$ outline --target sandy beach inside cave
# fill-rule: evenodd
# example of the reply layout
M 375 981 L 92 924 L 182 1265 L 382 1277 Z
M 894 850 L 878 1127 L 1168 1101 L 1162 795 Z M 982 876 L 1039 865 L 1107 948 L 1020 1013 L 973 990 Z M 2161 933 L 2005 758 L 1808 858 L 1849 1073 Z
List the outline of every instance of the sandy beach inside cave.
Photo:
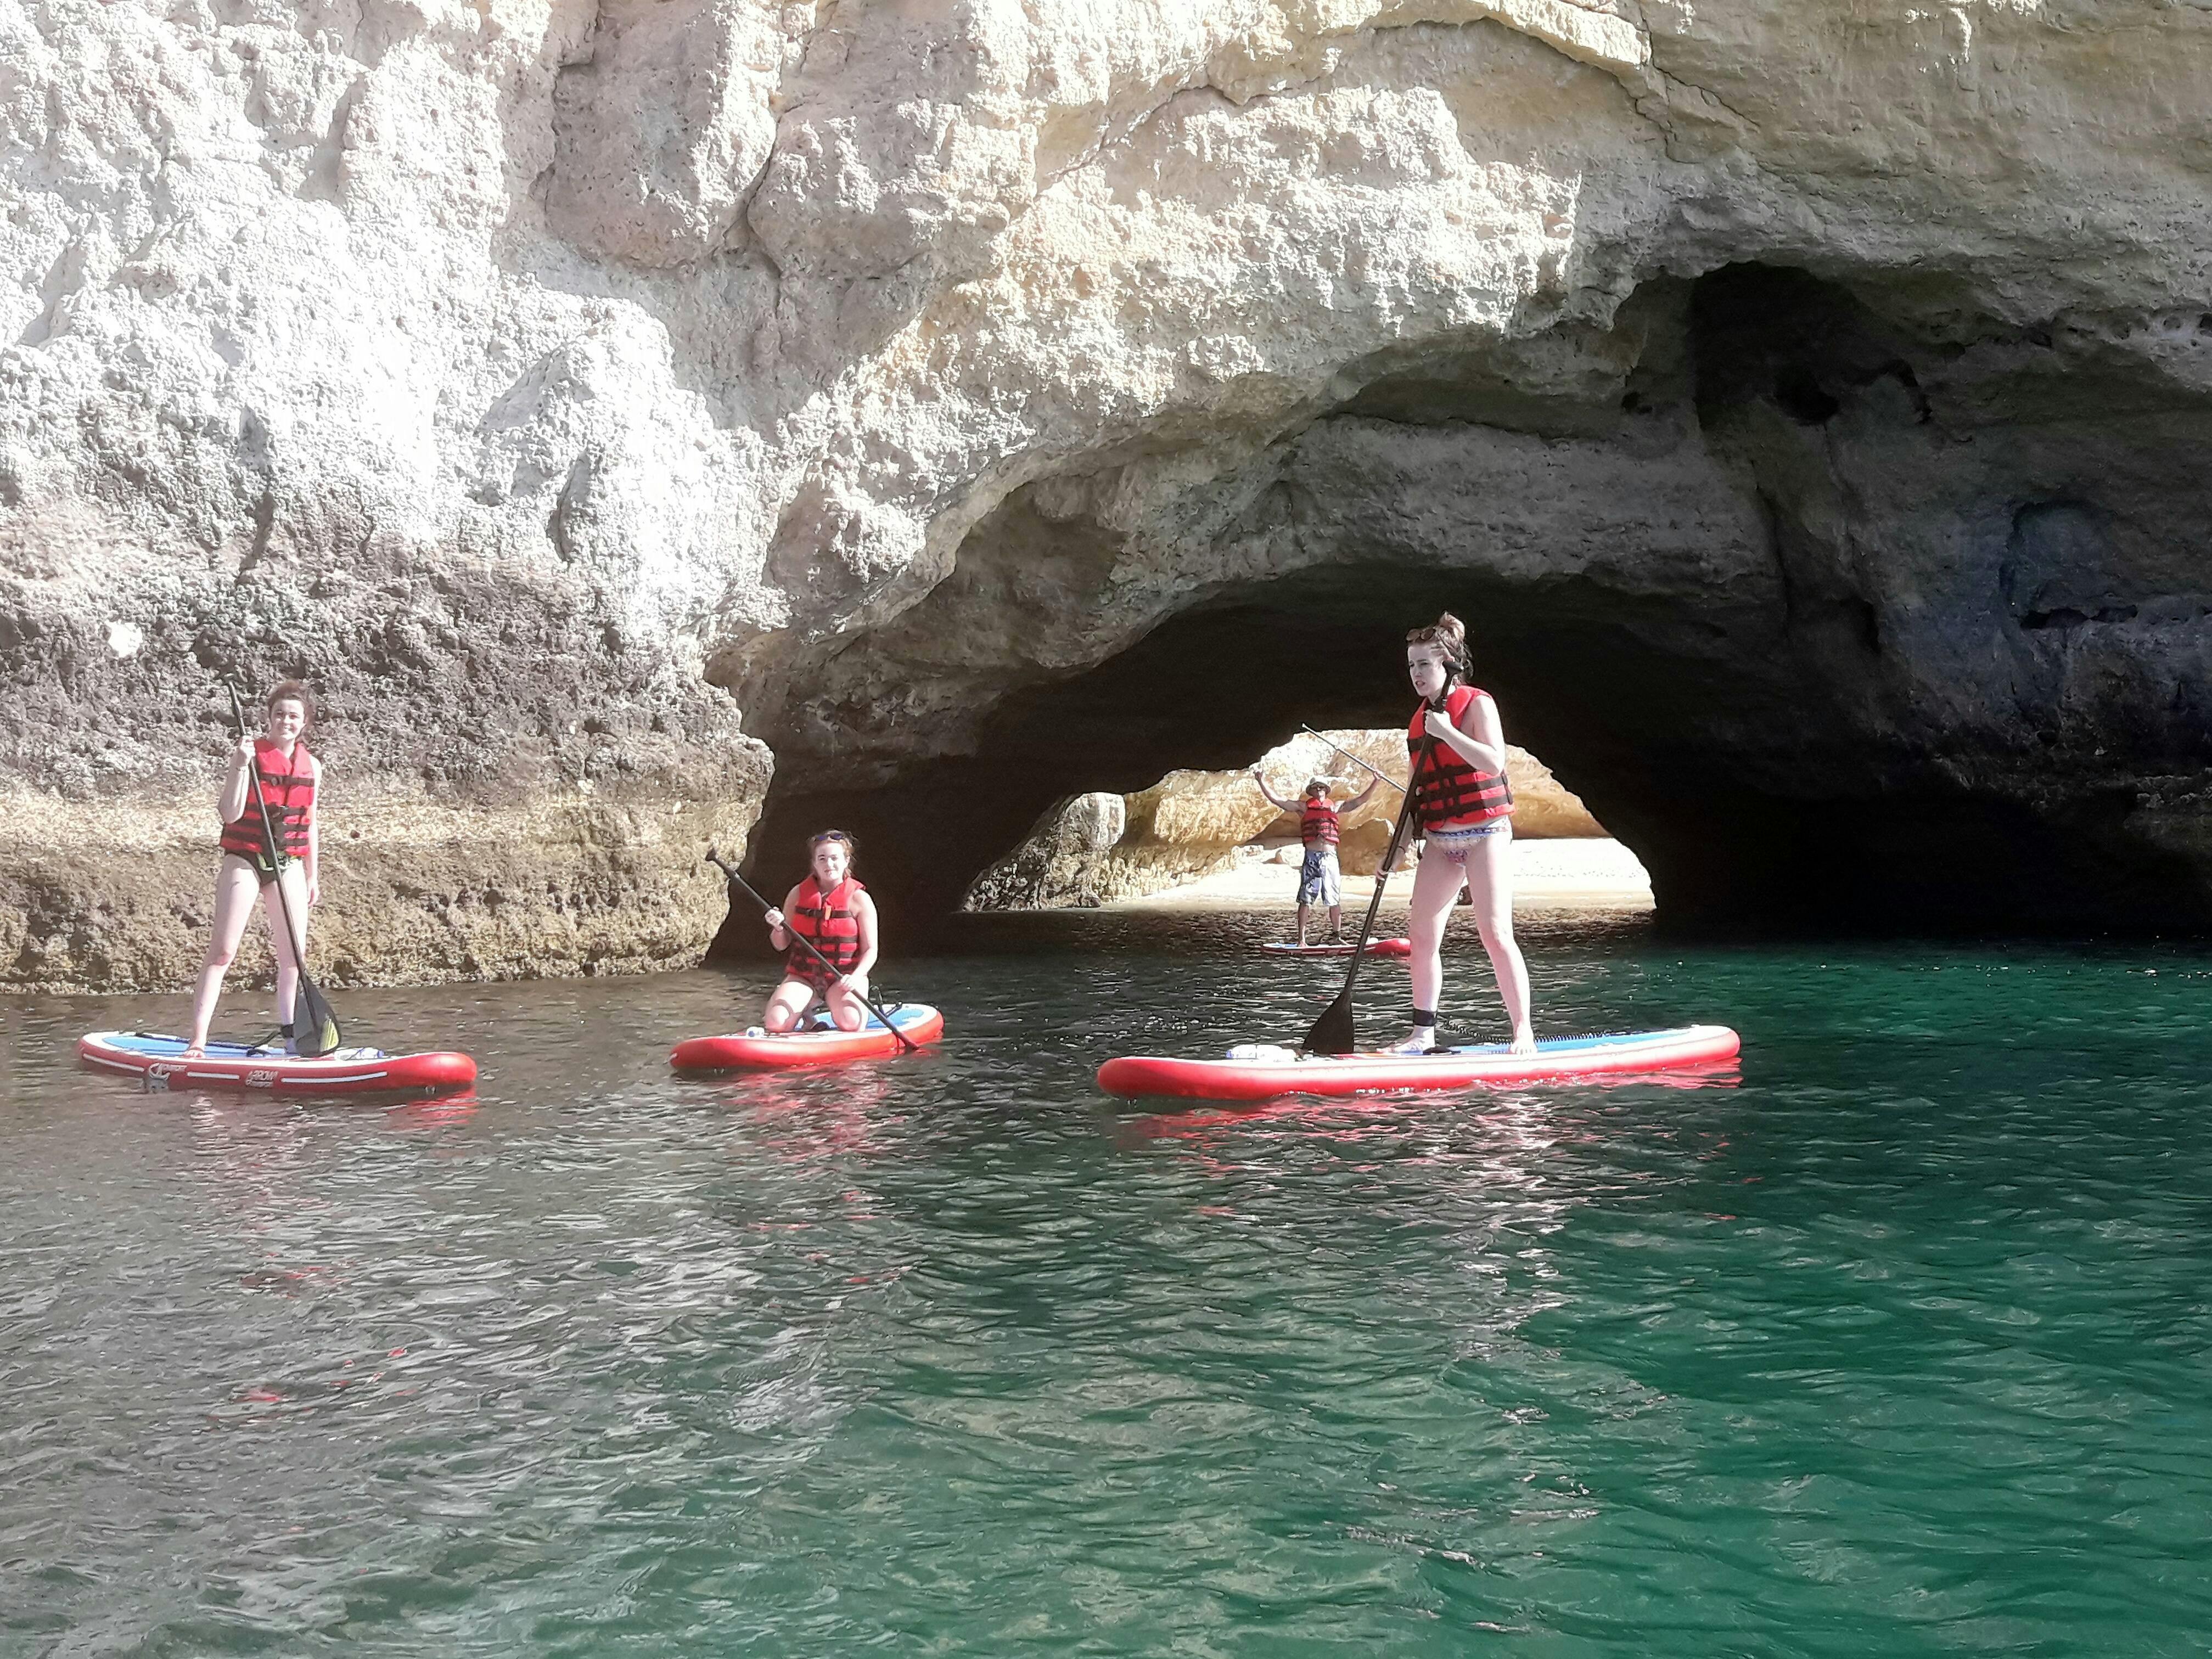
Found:
M 1617 840 L 1592 838 L 1517 841 L 1513 846 L 1516 912 L 1588 908 L 1650 908 L 1653 901 L 1648 874 L 1632 853 Z M 1277 854 L 1254 848 L 1234 866 L 1194 883 L 1104 907 L 1115 909 L 1295 908 L 1296 850 L 1290 848 L 1291 862 L 1276 862 Z M 1371 891 L 1369 877 L 1347 876 L 1345 882 L 1346 906 L 1358 906 Z M 1387 897 L 1401 902 L 1412 888 L 1410 871 L 1391 877 Z

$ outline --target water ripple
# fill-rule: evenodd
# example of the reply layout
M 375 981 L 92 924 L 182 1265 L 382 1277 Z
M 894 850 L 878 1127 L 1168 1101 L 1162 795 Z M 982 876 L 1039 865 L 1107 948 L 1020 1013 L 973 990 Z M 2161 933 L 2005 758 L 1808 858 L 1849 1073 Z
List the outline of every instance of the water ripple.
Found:
M 1103 915 L 980 919 L 970 955 L 898 964 L 896 990 L 931 996 L 953 1016 L 939 1052 L 809 1077 L 675 1079 L 664 1066 L 673 1037 L 734 1024 L 758 976 L 356 994 L 348 1014 L 378 1039 L 474 1041 L 489 1063 L 471 1098 L 400 1108 L 131 1094 L 70 1067 L 67 1039 L 96 1021 L 170 1018 L 169 1005 L 40 998 L 9 1004 L 8 1165 L 0 1177 L 0 1653 L 817 1653 L 848 1650 L 1752 1654 L 2194 1654 L 2212 1620 L 2201 1556 L 2212 1471 L 2201 963 L 2175 951 L 1677 950 L 1617 921 L 1533 930 L 1547 1018 L 1581 1030 L 1729 1018 L 1747 1039 L 1739 1087 L 1555 1088 L 1172 1113 L 1107 1101 L 1089 1079 L 1109 1054 L 1294 1034 L 1335 990 L 1334 973 L 1250 955 L 1270 920 Z M 1459 973 L 1445 1008 L 1456 1030 L 1495 1026 L 1495 994 Z M 1376 964 L 1370 1030 L 1389 1029 L 1402 975 Z

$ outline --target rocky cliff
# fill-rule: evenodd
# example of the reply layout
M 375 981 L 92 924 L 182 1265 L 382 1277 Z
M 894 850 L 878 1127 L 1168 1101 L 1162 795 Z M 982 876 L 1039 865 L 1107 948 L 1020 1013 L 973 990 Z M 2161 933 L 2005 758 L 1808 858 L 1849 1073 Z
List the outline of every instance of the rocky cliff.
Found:
M 170 981 L 194 954 L 223 731 L 213 681 L 305 671 L 330 694 L 331 944 L 360 976 L 554 971 L 683 960 L 720 908 L 692 860 L 768 812 L 755 855 L 793 866 L 800 830 L 834 814 L 871 836 L 878 888 L 911 915 L 946 905 L 1054 799 L 1238 763 L 1293 724 L 1380 725 L 1402 715 L 1396 639 L 1443 604 L 1466 616 L 1510 732 L 1560 765 L 1651 867 L 1662 915 L 1679 921 L 2147 927 L 2212 921 L 2204 441 L 2212 425 L 2211 12 L 2160 0 L 1987 0 L 1875 13 L 1846 0 L 1251 0 L 1064 7 L 696 0 L 28 0 L 0 9 L 0 971 L 20 983 Z

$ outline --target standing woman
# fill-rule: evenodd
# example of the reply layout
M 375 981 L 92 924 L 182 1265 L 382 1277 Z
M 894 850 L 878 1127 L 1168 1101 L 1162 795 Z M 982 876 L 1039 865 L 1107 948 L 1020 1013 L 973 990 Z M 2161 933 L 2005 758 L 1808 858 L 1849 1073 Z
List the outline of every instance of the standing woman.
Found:
M 770 997 L 763 1018 L 766 1030 L 780 1033 L 796 1030 L 818 998 L 840 1031 L 860 1031 L 867 1018 L 868 974 L 878 957 L 878 919 L 873 900 L 850 872 L 856 845 L 845 832 L 830 829 L 811 837 L 809 876 L 791 889 L 782 908 L 766 911 L 772 946 L 787 951 L 785 976 Z M 831 973 L 814 952 L 836 967 Z M 814 947 L 811 952 L 799 940 L 802 938 Z
M 202 1054 L 222 986 L 258 894 L 269 924 L 276 963 L 276 1006 L 288 1053 L 294 1050 L 292 1014 L 310 908 L 319 901 L 319 830 L 315 805 L 322 768 L 301 739 L 313 718 L 313 695 L 302 682 L 285 679 L 272 689 L 264 702 L 265 733 L 238 739 L 217 804 L 222 820 L 212 936 L 194 996 L 188 1058 Z M 281 881 L 301 937 L 293 939 L 275 886 Z M 279 855 L 276 866 L 270 866 L 264 822 L 272 831 Z M 258 762 L 261 787 L 257 790 L 252 772 Z
M 1424 840 L 1411 899 L 1413 1030 L 1392 1052 L 1426 1053 L 1437 1045 L 1437 1011 L 1442 981 L 1440 948 L 1444 924 L 1464 883 L 1512 1026 L 1511 1053 L 1534 1053 L 1527 967 L 1513 935 L 1510 858 L 1513 802 L 1506 775 L 1506 747 L 1495 704 L 1486 692 L 1463 684 L 1468 669 L 1464 625 L 1447 612 L 1434 625 L 1410 631 L 1406 655 L 1412 685 L 1422 701 L 1408 727 L 1413 768 L 1409 786 Z

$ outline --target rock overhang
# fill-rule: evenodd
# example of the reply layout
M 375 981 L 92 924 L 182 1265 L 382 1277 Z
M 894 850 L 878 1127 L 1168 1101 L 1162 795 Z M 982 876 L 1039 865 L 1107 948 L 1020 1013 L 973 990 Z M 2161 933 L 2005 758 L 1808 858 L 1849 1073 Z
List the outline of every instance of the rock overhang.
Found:
M 154 14 L 51 2 L 9 18 L 11 210 L 0 231 L 0 509 L 17 721 L 10 787 L 124 800 L 154 775 L 196 778 L 181 662 L 323 668 L 363 691 L 356 778 L 404 794 L 425 761 L 416 733 L 470 724 L 439 640 L 484 612 L 447 591 L 507 583 L 515 609 L 585 619 L 471 641 L 489 669 L 557 657 L 569 671 L 483 727 L 500 775 L 551 801 L 576 784 L 560 754 L 578 708 L 610 738 L 632 711 L 703 736 L 638 787 L 757 811 L 769 740 L 796 800 L 832 775 L 867 787 L 979 750 L 976 709 L 1101 665 L 1174 616 L 1329 562 L 1473 573 L 1440 599 L 1511 612 L 1536 587 L 1625 606 L 1590 636 L 1677 654 L 1668 685 L 1752 684 L 1700 729 L 1764 793 L 1797 750 L 1832 760 L 1838 821 L 1920 799 L 2003 798 L 2053 837 L 2075 925 L 2145 914 L 2078 865 L 2158 873 L 2191 915 L 2203 790 L 2192 466 L 2205 388 L 2204 17 L 2156 5 L 1974 4 L 1871 20 L 1844 5 L 1220 6 L 859 18 L 725 0 Z M 1716 391 L 1689 366 L 1767 362 L 1757 340 L 1703 354 L 1694 297 L 1734 265 L 1802 273 L 1825 297 L 1796 313 L 1765 289 L 1819 362 Z M 1438 448 L 1523 512 L 1436 507 L 1441 530 L 1374 487 Z M 1552 487 L 1586 466 L 1592 495 L 1649 498 L 1637 560 L 1574 550 L 1602 517 Z M 976 629 L 968 674 L 916 636 L 954 614 Z M 1086 595 L 1073 625 L 1021 597 L 1022 585 Z M 61 700 L 113 713 L 104 738 L 52 719 Z M 638 897 L 673 893 L 673 856 L 640 864 Z M 1692 884 L 1662 876 L 1662 904 L 1709 910 Z M 1665 600 L 1695 580 L 1708 599 L 1686 621 Z
M 1182 533 L 1133 536 L 1080 509 L 1119 492 L 1052 485 L 1045 505 L 1020 492 L 975 532 L 931 598 L 837 658 L 787 763 L 792 798 L 769 826 L 809 810 L 801 755 L 826 738 L 825 762 L 882 790 L 886 828 L 921 810 L 960 825 L 898 883 L 943 902 L 932 868 L 967 875 L 1050 799 L 1182 767 L 1231 764 L 1306 722 L 1363 724 L 1401 714 L 1395 663 L 1403 629 L 1447 605 L 1469 620 L 1479 676 L 1505 700 L 1509 732 L 1543 751 L 1651 866 L 1664 917 L 1675 927 L 2153 930 L 2203 925 L 2206 890 L 2172 854 L 2206 758 L 2204 569 L 2181 533 L 2211 502 L 2185 461 L 2205 412 L 2163 378 L 2100 367 L 2054 376 L 2029 331 L 1934 332 L 1870 281 L 1854 291 L 1789 269 L 1747 264 L 1638 290 L 1606 336 L 1489 345 L 1370 380 L 1345 404 L 1158 514 Z M 986 777 L 1006 799 L 985 823 L 963 821 Z M 867 817 L 866 790 L 844 790 L 845 815 Z M 2067 388 L 2089 389 L 2099 414 L 2069 408 Z M 930 783 L 940 758 L 962 782 Z

